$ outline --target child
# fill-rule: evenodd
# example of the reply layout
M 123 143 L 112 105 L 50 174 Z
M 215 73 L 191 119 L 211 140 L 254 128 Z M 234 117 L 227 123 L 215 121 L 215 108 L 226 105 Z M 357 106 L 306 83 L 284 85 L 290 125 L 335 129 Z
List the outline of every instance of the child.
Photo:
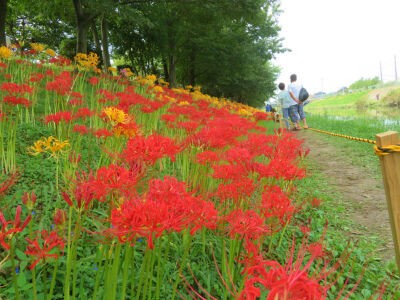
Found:
M 290 115 L 291 120 L 294 124 L 294 130 L 300 130 L 301 128 L 299 125 L 299 119 L 300 119 L 299 115 L 295 113 L 290 113 L 296 111 L 292 109 L 289 109 L 293 106 L 298 104 L 291 98 L 289 93 L 285 88 L 285 84 L 283 83 L 279 83 L 278 87 L 280 91 L 278 95 L 278 100 L 282 108 L 282 113 L 286 128 L 290 131 L 289 116 Z

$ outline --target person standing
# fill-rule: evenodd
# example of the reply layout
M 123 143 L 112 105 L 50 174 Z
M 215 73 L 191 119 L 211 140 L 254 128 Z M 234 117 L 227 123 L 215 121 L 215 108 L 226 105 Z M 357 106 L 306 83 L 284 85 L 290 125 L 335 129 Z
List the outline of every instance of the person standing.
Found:
M 297 103 L 292 99 L 287 90 L 285 90 L 285 84 L 281 82 L 281 83 L 277 84 L 280 91 L 277 96 L 278 101 L 281 107 L 282 111 L 283 118 L 285 123 L 286 129 L 290 130 L 289 116 L 294 126 L 294 130 L 300 130 L 299 121 L 300 118 L 297 112 Z M 292 111 L 293 113 L 290 112 Z
M 306 116 L 304 110 L 304 106 L 302 102 L 298 99 L 299 97 L 300 90 L 303 86 L 301 84 L 297 83 L 297 75 L 293 73 L 290 77 L 290 83 L 288 86 L 288 91 L 290 95 L 291 98 L 297 103 L 296 108 L 301 121 L 303 122 L 303 128 L 307 129 L 308 127 L 306 120 Z

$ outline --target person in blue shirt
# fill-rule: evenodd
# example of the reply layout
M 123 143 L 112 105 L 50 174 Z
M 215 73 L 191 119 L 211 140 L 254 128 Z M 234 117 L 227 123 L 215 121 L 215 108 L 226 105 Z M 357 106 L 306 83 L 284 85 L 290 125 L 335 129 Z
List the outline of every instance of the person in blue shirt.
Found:
M 282 110 L 282 114 L 285 125 L 288 130 L 290 130 L 289 115 L 291 119 L 291 120 L 294 125 L 294 130 L 300 130 L 301 128 L 299 125 L 300 116 L 297 112 L 297 106 L 296 108 L 297 103 L 292 99 L 289 93 L 285 88 L 285 84 L 281 82 L 281 83 L 277 84 L 280 91 L 278 94 L 277 98 Z

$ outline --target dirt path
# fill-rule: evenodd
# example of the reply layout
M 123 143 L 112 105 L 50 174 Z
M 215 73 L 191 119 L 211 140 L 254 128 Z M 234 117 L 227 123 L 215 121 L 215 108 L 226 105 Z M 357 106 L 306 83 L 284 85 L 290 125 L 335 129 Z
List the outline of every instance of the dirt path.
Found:
M 370 235 L 375 236 L 381 239 L 383 243 L 377 254 L 385 261 L 393 259 L 395 255 L 393 248 L 393 243 L 384 189 L 382 180 L 374 179 L 372 175 L 365 168 L 352 165 L 345 151 L 328 143 L 324 135 L 310 130 L 303 130 L 295 133 L 298 138 L 304 140 L 304 146 L 310 149 L 309 158 L 315 162 L 315 166 L 310 169 L 309 172 L 313 172 L 313 168 L 325 175 L 330 185 L 342 195 L 344 205 L 346 206 L 348 217 L 352 219 L 356 225 L 349 233 L 355 237 L 358 235 Z

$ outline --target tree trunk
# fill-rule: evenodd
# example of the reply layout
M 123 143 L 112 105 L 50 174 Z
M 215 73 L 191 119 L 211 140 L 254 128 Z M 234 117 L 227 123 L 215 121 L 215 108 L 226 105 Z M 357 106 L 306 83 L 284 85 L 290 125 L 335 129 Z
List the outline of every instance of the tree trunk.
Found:
M 77 27 L 77 38 L 76 53 L 87 53 L 88 37 L 89 26 L 95 16 L 88 13 L 84 11 L 84 8 L 80 0 L 73 0 L 76 15 Z
M 175 56 L 173 55 L 169 55 L 169 86 L 172 88 L 176 87 L 176 73 Z
M 192 50 L 190 55 L 189 72 L 189 84 L 194 87 L 196 83 L 195 60 L 195 54 L 194 50 Z
M 91 23 L 91 28 L 95 45 L 96 49 L 96 53 L 101 53 L 101 45 L 100 40 L 96 26 L 95 22 L 93 20 Z
M 5 28 L 7 12 L 7 0 L 0 0 L 0 46 L 6 46 L 6 41 Z
M 165 81 L 168 82 L 169 82 L 169 77 L 168 66 L 167 62 L 165 58 L 163 58 L 163 65 L 164 73 Z
M 101 37 L 102 47 L 103 67 L 106 72 L 111 65 L 110 60 L 109 48 L 108 35 L 108 29 L 107 20 L 105 16 L 103 15 L 101 19 Z

